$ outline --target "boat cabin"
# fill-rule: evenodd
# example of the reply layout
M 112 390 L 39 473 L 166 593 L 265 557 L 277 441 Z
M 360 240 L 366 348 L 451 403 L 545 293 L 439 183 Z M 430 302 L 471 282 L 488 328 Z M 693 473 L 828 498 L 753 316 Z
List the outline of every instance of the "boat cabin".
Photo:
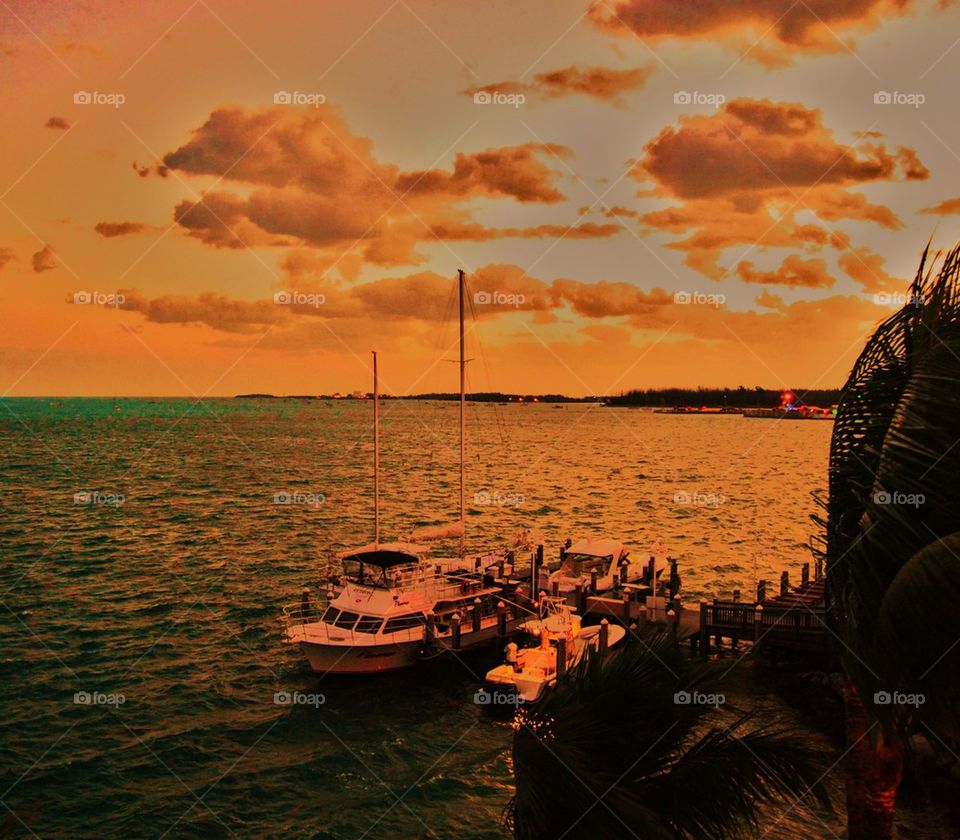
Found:
M 578 582 L 589 583 L 595 571 L 597 577 L 597 585 L 599 590 L 612 588 L 614 575 L 617 574 L 621 565 L 628 563 L 629 552 L 622 543 L 608 539 L 578 540 L 566 550 L 560 567 L 550 575 L 550 584 L 558 580 L 561 591 L 570 591 Z

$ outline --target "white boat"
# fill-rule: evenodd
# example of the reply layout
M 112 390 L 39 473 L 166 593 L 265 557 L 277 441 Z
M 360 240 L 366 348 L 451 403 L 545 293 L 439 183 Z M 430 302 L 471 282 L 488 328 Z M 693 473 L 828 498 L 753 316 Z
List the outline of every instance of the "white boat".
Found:
M 564 603 L 552 599 L 556 610 L 538 621 L 525 623 L 521 628 L 539 637 L 541 643 L 536 647 L 508 650 L 508 661 L 492 669 L 486 674 L 485 681 L 492 688 L 502 687 L 513 694 L 518 702 L 529 704 L 539 701 L 547 689 L 555 684 L 560 674 L 573 671 L 589 649 L 598 650 L 601 643 L 601 634 L 605 631 L 607 635 L 607 646 L 612 647 L 624 639 L 626 631 L 621 626 L 605 624 L 598 626 L 582 627 L 578 616 Z
M 575 591 L 579 583 L 585 588 L 594 585 L 594 574 L 596 593 L 611 591 L 618 579 L 622 583 L 628 581 L 632 582 L 641 579 L 648 567 L 646 563 L 632 561 L 625 544 L 611 539 L 581 539 L 566 548 L 559 568 L 549 574 L 547 581 L 547 591 L 568 595 Z M 652 558 L 654 562 L 654 584 L 657 575 L 662 571 L 668 561 L 661 547 Z
M 340 590 L 331 601 L 315 606 L 305 603 L 284 609 L 287 643 L 299 645 L 313 671 L 324 674 L 376 673 L 410 667 L 426 655 L 443 650 L 467 651 L 512 631 L 529 616 L 529 611 L 504 593 L 502 587 L 487 585 L 483 575 L 464 568 L 472 559 L 439 561 L 425 557 L 418 545 L 385 543 L 352 550 L 342 555 L 344 570 Z
M 374 543 L 338 554 L 344 573 L 323 601 L 312 603 L 307 589 L 301 603 L 283 608 L 284 642 L 299 646 L 314 672 L 325 674 L 358 674 L 396 670 L 414 665 L 420 658 L 448 650 L 458 653 L 506 636 L 533 612 L 519 601 L 530 602 L 520 587 L 497 581 L 484 571 L 504 565 L 511 552 L 472 557 L 463 556 L 465 512 L 464 460 L 465 440 L 464 275 L 459 271 L 460 314 L 460 521 L 454 525 L 425 529 L 406 543 L 381 543 L 380 538 L 379 503 L 379 398 L 377 354 L 373 353 L 374 401 Z M 460 555 L 449 560 L 429 557 L 421 542 L 460 537 Z

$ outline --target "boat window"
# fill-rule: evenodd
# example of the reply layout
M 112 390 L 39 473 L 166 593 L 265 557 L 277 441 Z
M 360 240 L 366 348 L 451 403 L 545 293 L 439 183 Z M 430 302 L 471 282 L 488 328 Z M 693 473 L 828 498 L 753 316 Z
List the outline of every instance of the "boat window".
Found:
M 340 610 L 332 606 L 329 606 L 322 616 L 321 621 L 331 624 L 335 622 L 340 614 Z
M 383 619 L 375 616 L 361 616 L 354 629 L 358 632 L 365 633 L 374 634 L 378 632 L 383 623 Z
M 425 619 L 423 613 L 416 613 L 393 618 L 387 621 L 384 632 L 389 633 L 410 629 L 425 624 Z
M 337 627 L 343 629 L 351 629 L 359 616 L 359 613 L 343 611 L 340 615 L 333 623 Z
M 343 563 L 344 575 L 349 579 L 361 585 L 373 587 L 383 587 L 385 582 L 385 573 L 382 567 L 375 565 L 364 563 L 355 559 L 345 559 Z

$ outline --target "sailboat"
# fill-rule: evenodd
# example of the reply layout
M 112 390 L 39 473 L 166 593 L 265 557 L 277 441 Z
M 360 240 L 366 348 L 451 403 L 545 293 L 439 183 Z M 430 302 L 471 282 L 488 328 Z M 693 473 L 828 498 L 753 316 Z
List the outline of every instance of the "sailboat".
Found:
M 466 651 L 505 636 L 531 615 L 529 597 L 521 588 L 499 581 L 486 570 L 504 562 L 508 552 L 466 558 L 463 552 L 465 525 L 465 396 L 464 271 L 458 270 L 460 398 L 459 406 L 460 452 L 459 523 L 419 533 L 407 542 L 380 542 L 379 410 L 378 355 L 373 351 L 374 413 L 374 543 L 339 553 L 343 571 L 338 588 L 330 590 L 326 599 L 314 604 L 306 589 L 300 603 L 283 608 L 284 642 L 299 646 L 313 671 L 323 674 L 365 674 L 403 669 L 437 653 Z M 460 551 L 456 558 L 440 559 L 429 557 L 421 544 L 427 540 L 459 537 Z

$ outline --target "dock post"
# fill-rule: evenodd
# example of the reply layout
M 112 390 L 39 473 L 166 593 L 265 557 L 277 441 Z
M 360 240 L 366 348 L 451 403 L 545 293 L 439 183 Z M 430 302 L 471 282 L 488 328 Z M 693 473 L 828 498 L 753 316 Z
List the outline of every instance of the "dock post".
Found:
M 502 581 L 505 577 L 505 558 L 501 556 L 498 566 L 498 578 Z
M 532 597 L 540 588 L 540 571 L 543 567 L 544 553 L 544 545 L 538 544 L 533 560 L 531 595 Z
M 303 587 L 301 594 L 301 603 L 300 610 L 302 618 L 308 618 L 310 614 L 310 591 L 309 587 Z
M 656 582 L 655 563 L 655 559 L 652 555 L 648 561 L 646 574 L 645 577 L 646 583 L 652 588 L 652 594 L 656 595 Z
M 559 597 L 559 580 L 553 580 L 551 588 L 553 597 Z
M 473 603 L 472 622 L 472 628 L 473 632 L 478 632 L 481 628 L 481 609 L 482 603 L 480 598 L 476 598 Z
M 622 610 L 621 614 L 624 627 L 629 628 L 631 616 L 631 602 L 628 594 L 624 592 L 622 599 Z
M 810 576 L 810 566 L 809 562 L 804 563 L 801 569 L 801 583 L 804 587 L 809 584 Z
M 461 617 L 459 613 L 455 613 L 451 619 L 451 626 L 452 646 L 454 651 L 461 651 Z
M 474 572 L 479 573 L 481 569 L 481 556 L 476 556 L 474 563 Z
M 680 585 L 680 581 L 677 566 L 678 561 L 672 558 L 668 558 L 670 566 L 669 593 L 671 598 L 675 597 L 679 591 Z
M 764 609 L 762 604 L 758 604 L 755 609 L 754 620 L 754 650 L 759 650 L 760 641 L 762 636 L 762 618 Z
M 675 614 L 677 625 L 679 626 L 682 609 L 682 604 L 681 599 L 679 594 L 675 594 L 673 598 L 673 609 Z
M 556 656 L 556 670 L 558 678 L 566 672 L 566 637 L 562 635 L 557 639 Z
M 757 597 L 756 599 L 759 604 L 765 601 L 766 593 L 767 581 L 764 579 L 759 579 L 757 586 Z
M 600 625 L 598 650 L 601 657 L 605 655 L 608 649 L 609 639 L 609 623 L 607 619 L 603 619 Z
M 819 580 L 822 576 L 823 572 L 823 560 L 821 557 L 817 557 L 815 561 L 815 579 Z
M 672 606 L 667 609 L 665 618 L 674 644 L 678 643 L 677 642 L 678 622 L 676 613 Z
M 591 594 L 596 595 L 598 594 L 597 581 L 598 583 L 598 573 L 592 570 L 591 575 L 590 590 Z
M 424 626 L 424 642 L 425 646 L 431 646 L 435 639 L 435 621 L 436 617 L 433 612 L 428 612 L 426 616 L 426 622 Z
M 734 589 L 732 598 L 735 603 L 739 602 L 741 599 L 741 589 Z
M 789 572 L 784 570 L 781 574 L 780 583 L 780 594 L 784 595 L 788 593 L 790 588 L 789 579 Z
M 700 638 L 699 645 L 701 658 L 706 659 L 709 653 L 708 614 L 709 604 L 705 599 L 700 601 L 700 617 L 699 634 Z
M 576 608 L 581 617 L 585 615 L 586 609 L 586 594 L 583 582 L 579 581 L 576 586 Z
M 506 637 L 506 604 L 501 600 L 497 605 L 497 634 L 498 644 L 502 645 L 502 644 Z

